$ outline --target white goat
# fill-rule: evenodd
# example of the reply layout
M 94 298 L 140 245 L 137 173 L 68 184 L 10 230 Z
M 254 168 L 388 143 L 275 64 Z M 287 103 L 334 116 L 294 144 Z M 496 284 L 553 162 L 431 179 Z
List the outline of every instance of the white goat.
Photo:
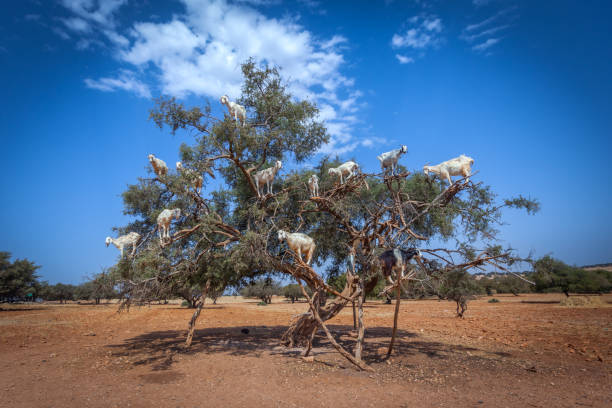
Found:
M 180 161 L 176 163 L 176 170 L 184 174 L 187 178 L 193 185 L 195 189 L 197 194 L 201 193 L 203 182 L 203 177 L 194 171 L 190 169 L 185 169 Z
M 224 95 L 220 98 L 220 102 L 225 105 L 228 109 L 230 116 L 234 118 L 237 123 L 240 120 L 243 126 L 246 120 L 246 111 L 245 107 L 234 102 L 229 101 L 228 95 Z
M 318 197 L 319 195 L 319 187 L 318 183 L 319 179 L 317 175 L 313 174 L 309 179 L 308 184 L 310 192 L 310 196 L 313 197 Z
M 181 215 L 181 209 L 175 209 L 171 210 L 169 209 L 164 209 L 157 217 L 158 230 L 160 241 L 163 243 L 164 238 L 170 238 L 169 229 L 170 231 L 170 224 L 173 218 L 178 220 Z
M 148 157 L 149 161 L 150 161 L 155 173 L 156 173 L 158 177 L 162 177 L 166 175 L 168 170 L 166 163 L 162 160 L 157 158 L 152 154 L 151 153 Z
M 135 232 L 131 232 L 127 234 L 114 239 L 110 237 L 106 237 L 106 246 L 108 247 L 111 243 L 119 249 L 121 253 L 122 258 L 124 254 L 124 247 L 132 244 L 132 251 L 131 256 L 134 256 L 137 244 L 141 237 L 141 235 Z
M 272 194 L 272 188 L 271 186 L 276 174 L 281 167 L 282 169 L 282 162 L 277 160 L 274 166 L 260 171 L 254 174 L 253 177 L 259 198 L 262 196 L 262 193 L 264 182 L 267 186 L 268 194 Z
M 399 157 L 407 152 L 407 146 L 403 145 L 398 149 L 383 153 L 377 157 L 381 164 L 381 167 L 384 173 L 390 166 L 391 170 L 391 174 L 393 177 L 395 168 L 397 165 Z
M 358 164 L 352 161 L 348 161 L 335 168 L 331 168 L 328 170 L 328 174 L 334 174 L 340 176 L 340 183 L 343 184 L 344 182 L 343 176 L 347 174 L 347 179 L 353 176 L 355 171 L 359 168 Z
M 283 230 L 278 230 L 278 237 L 279 241 L 286 241 L 290 249 L 296 253 L 301 260 L 302 251 L 306 256 L 306 264 L 310 264 L 316 246 L 313 239 L 307 235 L 302 233 L 288 233 Z
M 453 183 L 450 176 L 457 176 L 461 175 L 469 180 L 469 176 L 471 175 L 471 167 L 475 160 L 465 155 L 460 156 L 449 160 L 434 166 L 428 166 L 426 165 L 422 168 L 425 174 L 433 173 L 437 175 L 442 179 L 447 179 L 451 186 Z

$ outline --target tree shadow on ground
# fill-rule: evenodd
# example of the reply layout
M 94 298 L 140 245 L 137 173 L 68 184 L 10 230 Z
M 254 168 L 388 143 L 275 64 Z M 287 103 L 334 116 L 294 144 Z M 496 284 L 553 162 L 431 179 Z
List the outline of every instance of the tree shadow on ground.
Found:
M 246 356 L 259 357 L 263 355 L 299 356 L 304 350 L 300 347 L 289 348 L 279 345 L 282 334 L 287 330 L 287 326 L 239 326 L 235 327 L 209 328 L 196 330 L 191 347 L 185 349 L 185 331 L 174 330 L 148 332 L 119 343 L 106 346 L 113 350 L 112 355 L 117 358 L 122 357 L 126 358 L 135 366 L 151 366 L 154 371 L 170 369 L 178 356 L 214 353 L 228 354 L 234 356 Z M 475 348 L 419 339 L 419 334 L 399 329 L 393 354 L 407 356 L 421 355 L 432 359 L 443 360 L 458 354 L 464 354 L 468 351 L 481 351 Z M 391 327 L 372 327 L 366 329 L 363 357 L 368 364 L 383 362 L 391 335 Z M 352 354 L 356 341 L 356 334 L 351 325 L 327 325 L 336 341 Z M 313 353 L 317 358 L 338 355 L 321 329 L 313 342 Z
M 5 308 L 0 306 L 0 312 L 27 312 L 36 311 L 47 310 L 50 308 L 46 307 L 11 307 Z

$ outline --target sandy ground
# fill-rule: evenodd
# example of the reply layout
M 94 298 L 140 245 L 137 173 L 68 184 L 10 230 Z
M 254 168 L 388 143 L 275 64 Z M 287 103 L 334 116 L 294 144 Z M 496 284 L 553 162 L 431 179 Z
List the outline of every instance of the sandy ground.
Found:
M 366 340 L 365 359 L 375 370 L 374 374 L 357 371 L 332 349 L 321 331 L 314 347 L 315 362 L 302 361 L 298 349 L 281 348 L 277 342 L 292 316 L 308 309 L 305 303 L 290 304 L 279 298 L 270 306 L 257 306 L 257 302 L 225 298 L 202 312 L 192 348 L 185 350 L 182 344 L 191 311 L 174 304 L 137 308 L 118 315 L 116 305 L 0 305 L 0 407 L 242 407 L 247 406 L 284 407 L 599 407 L 612 407 L 612 295 L 603 296 L 598 307 L 566 308 L 553 303 L 564 295 L 523 295 L 518 297 L 501 295 L 498 303 L 488 303 L 486 298 L 471 302 L 465 319 L 454 318 L 454 303 L 433 301 L 402 301 L 398 346 L 389 362 L 383 359 L 390 335 L 394 306 L 372 301 L 365 305 Z M 350 307 L 329 323 L 335 337 L 350 351 L 354 344 Z

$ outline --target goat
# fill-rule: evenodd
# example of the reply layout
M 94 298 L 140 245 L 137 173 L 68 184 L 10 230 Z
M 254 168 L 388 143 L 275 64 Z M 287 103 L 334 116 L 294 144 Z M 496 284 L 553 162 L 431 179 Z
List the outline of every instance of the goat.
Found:
M 397 279 L 401 279 L 404 275 L 404 271 L 409 261 L 414 257 L 421 257 L 421 253 L 418 249 L 414 248 L 406 250 L 395 248 L 395 249 L 384 251 L 378 258 L 380 262 L 383 274 L 388 282 L 393 285 L 395 284 L 391 277 L 392 272 L 396 272 Z
M 201 193 L 203 182 L 203 177 L 194 171 L 190 169 L 185 169 L 180 161 L 176 163 L 177 172 L 178 171 L 184 174 L 187 178 L 193 185 L 195 189 L 197 194 Z
M 169 232 L 170 228 L 170 224 L 173 218 L 178 220 L 181 215 L 181 209 L 175 209 L 171 210 L 169 209 L 164 209 L 157 217 L 158 230 L 160 241 L 163 243 L 164 238 L 170 238 Z
M 278 230 L 278 237 L 279 241 L 286 241 L 290 249 L 296 253 L 301 260 L 301 255 L 303 251 L 306 256 L 306 264 L 310 264 L 316 246 L 313 239 L 307 235 L 302 233 L 288 233 L 283 230 Z
M 141 239 L 141 235 L 135 232 L 131 232 L 127 234 L 114 239 L 110 237 L 106 237 L 106 246 L 108 247 L 111 243 L 119 249 L 121 253 L 122 258 L 124 254 L 124 247 L 128 245 L 132 245 L 132 251 L 131 256 L 134 256 L 137 242 Z
M 152 154 L 149 154 L 148 158 L 154 170 L 158 177 L 162 177 L 166 175 L 168 170 L 166 163 L 162 160 L 157 158 Z
M 245 107 L 234 102 L 229 101 L 228 95 L 224 95 L 220 98 L 220 102 L 225 105 L 228 109 L 230 116 L 233 117 L 236 122 L 239 122 L 239 117 L 243 127 L 246 120 L 246 111 Z
M 319 195 L 319 187 L 318 183 L 319 179 L 317 175 L 313 174 L 309 179 L 308 184 L 310 192 L 311 197 L 318 197 Z
M 475 160 L 465 155 L 460 155 L 460 156 L 441 163 L 435 166 L 424 166 L 423 170 L 425 174 L 434 173 L 444 180 L 445 178 L 449 183 L 451 186 L 453 183 L 450 176 L 456 176 L 461 175 L 469 180 L 469 176 L 471 175 L 471 167 Z
M 390 166 L 391 170 L 391 174 L 393 177 L 395 168 L 401 155 L 407 153 L 407 146 L 403 145 L 398 149 L 383 153 L 376 158 L 381 162 L 381 167 L 384 173 Z
M 352 161 L 348 161 L 335 168 L 331 168 L 328 170 L 328 174 L 334 174 L 340 176 L 340 183 L 343 184 L 344 182 L 343 176 L 346 174 L 347 175 L 347 179 L 353 176 L 355 171 L 359 168 L 358 164 Z
M 263 191 L 263 184 L 267 184 L 268 194 L 272 194 L 272 189 L 271 185 L 274 179 L 277 172 L 282 166 L 282 162 L 277 160 L 274 166 L 260 171 L 254 174 L 253 177 L 257 191 L 258 197 L 262 197 L 262 193 L 260 191 L 260 187 Z

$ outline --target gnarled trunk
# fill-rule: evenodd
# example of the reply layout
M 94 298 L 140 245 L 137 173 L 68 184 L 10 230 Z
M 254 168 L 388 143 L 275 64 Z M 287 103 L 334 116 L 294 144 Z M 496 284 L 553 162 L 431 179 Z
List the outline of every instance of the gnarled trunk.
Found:
M 292 322 L 287 330 L 283 335 L 281 339 L 281 343 L 286 346 L 290 347 L 307 346 L 311 335 L 317 328 L 318 324 L 315 318 L 310 311 L 300 315 Z M 324 322 L 329 320 L 336 316 L 348 303 L 346 299 L 336 296 L 334 299 L 328 300 L 326 304 L 318 309 L 318 313 Z M 341 293 L 342 297 L 351 298 L 357 289 L 356 287 L 350 285 L 347 279 L 347 284 Z M 375 276 L 366 283 L 365 292 L 368 293 L 375 287 L 378 281 L 378 276 Z

